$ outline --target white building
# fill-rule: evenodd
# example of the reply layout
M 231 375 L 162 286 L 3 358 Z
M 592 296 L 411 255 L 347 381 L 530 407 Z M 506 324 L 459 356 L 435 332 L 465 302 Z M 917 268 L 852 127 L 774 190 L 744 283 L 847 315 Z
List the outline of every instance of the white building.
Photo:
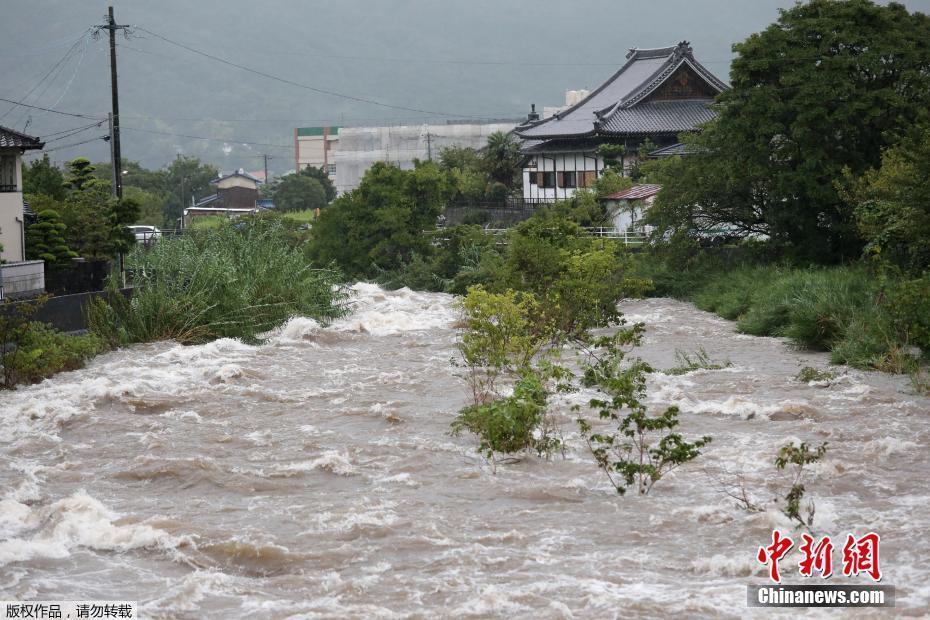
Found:
M 3 247 L 0 260 L 8 262 L 25 261 L 25 227 L 22 186 L 22 155 L 26 150 L 43 148 L 44 144 L 39 139 L 4 127 L 0 127 L 0 243 Z
M 693 131 L 716 116 L 711 106 L 715 97 L 728 87 L 694 58 L 692 49 L 686 41 L 674 46 L 655 49 L 631 49 L 623 66 L 602 85 L 573 105 L 548 118 L 539 119 L 535 113 L 514 132 L 524 140 L 522 151 L 529 159 L 523 174 L 523 197 L 530 201 L 553 201 L 571 197 L 577 189 L 591 185 L 604 170 L 605 162 L 597 153 L 599 146 L 606 144 L 625 146 L 625 155 L 620 158 L 620 168 L 626 171 L 632 167 L 641 144 L 648 140 L 660 148 L 679 143 L 679 134 Z
M 652 205 L 656 196 L 661 192 L 661 186 L 656 184 L 641 184 L 609 195 L 604 198 L 605 206 L 614 228 L 620 231 L 643 230 L 642 219 L 644 215 Z

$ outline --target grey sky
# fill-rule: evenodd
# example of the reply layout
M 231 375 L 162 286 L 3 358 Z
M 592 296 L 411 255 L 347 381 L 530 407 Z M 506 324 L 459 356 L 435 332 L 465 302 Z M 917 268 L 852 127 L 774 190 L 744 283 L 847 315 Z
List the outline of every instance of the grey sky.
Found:
M 567 89 L 595 87 L 623 62 L 628 47 L 659 47 L 688 39 L 698 58 L 723 79 L 727 79 L 732 45 L 777 19 L 777 9 L 794 3 L 774 0 L 389 0 L 252 0 L 116 0 L 117 21 L 139 26 L 202 51 L 310 86 L 409 108 L 440 112 L 436 115 L 387 108 L 309 91 L 252 75 L 183 50 L 139 30 L 131 40 L 120 39 L 119 59 L 124 156 L 158 168 L 178 151 L 199 156 L 224 168 L 258 168 L 260 153 L 274 154 L 273 170 L 293 168 L 292 127 L 324 124 L 355 125 L 414 123 L 447 118 L 524 116 L 531 101 L 539 106 L 560 104 Z M 61 59 L 86 28 L 101 22 L 108 3 L 67 0 L 5 0 L 0 28 L 0 97 L 19 101 Z M 108 59 L 105 41 L 88 39 L 26 100 L 29 104 L 103 117 L 109 109 Z M 0 118 L 0 123 L 43 136 L 91 123 L 86 120 L 19 108 Z M 100 140 L 50 153 L 58 161 L 84 154 L 96 159 L 107 159 L 107 145 Z M 90 130 L 48 144 L 48 149 L 92 138 L 104 131 Z M 930 12 L 930 0 L 904 1 L 909 9 Z M 191 139 L 163 133 L 208 137 L 215 141 Z M 11 107 L 0 101 L 0 116 Z

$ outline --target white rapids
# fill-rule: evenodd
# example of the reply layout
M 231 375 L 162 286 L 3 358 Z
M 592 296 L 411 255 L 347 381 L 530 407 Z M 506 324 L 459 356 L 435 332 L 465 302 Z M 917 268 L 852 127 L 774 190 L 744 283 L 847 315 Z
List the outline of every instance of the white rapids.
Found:
M 703 457 L 659 482 L 649 497 L 618 496 L 595 467 L 576 431 L 569 406 L 589 396 L 576 393 L 557 402 L 568 453 L 549 462 L 532 457 L 492 470 L 476 455 L 472 438 L 448 436 L 449 421 L 467 401 L 467 388 L 452 365 L 458 313 L 452 296 L 356 285 L 352 314 L 325 328 L 309 318 L 294 318 L 256 347 L 227 339 L 192 348 L 169 343 L 136 346 L 100 356 L 84 369 L 0 395 L 0 600 L 138 599 L 146 618 L 410 617 L 414 616 L 556 618 L 593 617 L 746 616 L 746 584 L 765 582 L 765 569 L 754 557 L 775 527 L 792 528 L 778 510 L 748 514 L 719 492 L 715 480 L 726 471 L 741 471 L 748 487 L 764 499 L 778 476 L 771 463 L 779 446 L 790 440 L 830 443 L 827 457 L 813 468 L 807 489 L 816 502 L 816 534 L 881 533 L 883 582 L 897 587 L 897 615 L 930 615 L 930 568 L 922 548 L 930 536 L 930 399 L 913 394 L 906 378 L 839 368 L 835 380 L 803 383 L 793 378 L 804 365 L 827 369 L 827 355 L 795 350 L 782 339 L 741 337 L 731 323 L 667 298 L 623 303 L 627 319 L 647 324 L 645 343 L 636 353 L 657 368 L 673 367 L 675 350 L 704 349 L 732 366 L 674 376 L 655 372 L 649 380 L 649 407 L 680 406 L 683 434 L 714 436 Z M 794 551 L 781 570 L 798 583 Z

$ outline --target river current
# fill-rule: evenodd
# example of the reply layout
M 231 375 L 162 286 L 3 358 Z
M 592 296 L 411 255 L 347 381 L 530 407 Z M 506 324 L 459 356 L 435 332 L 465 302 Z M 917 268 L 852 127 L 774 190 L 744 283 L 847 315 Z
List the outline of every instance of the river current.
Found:
M 732 363 L 724 369 L 649 375 L 650 408 L 679 405 L 684 436 L 714 436 L 702 457 L 656 484 L 650 496 L 617 496 L 579 438 L 570 404 L 587 402 L 590 392 L 565 396 L 556 406 L 568 450 L 550 462 L 533 457 L 491 471 L 470 436 L 449 437 L 449 422 L 468 401 L 468 388 L 452 364 L 458 316 L 451 296 L 357 284 L 353 314 L 324 329 L 308 318 L 294 318 L 258 347 L 224 339 L 200 347 L 163 343 L 135 346 L 95 358 L 85 369 L 0 395 L 0 600 L 137 600 L 146 618 L 481 617 L 554 618 L 748 616 L 745 587 L 766 581 L 766 569 L 754 556 L 776 528 L 793 529 L 777 508 L 749 514 L 720 492 L 720 481 L 742 471 L 748 491 L 765 502 L 786 478 L 771 465 L 778 447 L 788 441 L 830 442 L 826 458 L 811 468 L 807 488 L 816 505 L 816 535 L 880 532 L 883 582 L 897 588 L 896 616 L 930 615 L 930 565 L 925 548 L 930 538 L 930 399 L 915 395 L 907 378 L 840 368 L 834 380 L 805 383 L 794 378 L 803 366 L 829 370 L 827 355 L 796 350 L 780 339 L 739 336 L 731 323 L 677 301 L 656 298 L 622 303 L 627 319 L 647 324 L 645 343 L 634 353 L 660 369 L 675 366 L 675 351 L 704 348 L 713 359 Z M 788 583 L 800 582 L 794 549 L 781 566 Z M 834 576 L 830 583 L 860 583 L 864 580 Z

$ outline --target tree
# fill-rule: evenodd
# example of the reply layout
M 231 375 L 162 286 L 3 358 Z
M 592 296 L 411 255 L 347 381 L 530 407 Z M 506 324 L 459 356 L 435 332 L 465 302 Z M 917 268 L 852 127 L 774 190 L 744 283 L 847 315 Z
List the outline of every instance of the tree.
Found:
M 866 251 L 869 255 L 880 258 L 906 270 L 917 273 L 930 267 L 930 124 L 915 136 L 884 152 L 880 168 L 869 171 L 854 184 L 850 196 L 855 204 L 856 221 L 860 232 L 867 242 Z
M 70 190 L 80 192 L 95 182 L 100 183 L 107 183 L 95 177 L 94 173 L 96 169 L 89 159 L 82 157 L 78 157 L 66 163 L 68 175 L 66 181 L 66 185 Z
M 276 210 L 284 212 L 313 210 L 324 207 L 327 203 L 326 191 L 318 179 L 302 173 L 288 175 L 282 178 L 274 190 L 273 197 Z
M 133 200 L 139 205 L 139 214 L 135 221 L 130 224 L 141 224 L 152 225 L 160 227 L 165 225 L 165 221 L 164 214 L 166 202 L 163 196 L 140 188 L 132 185 L 124 185 L 123 190 L 124 199 Z
M 67 226 L 61 222 L 59 213 L 51 209 L 46 209 L 38 212 L 38 221 L 27 226 L 25 234 L 26 256 L 28 260 L 44 260 L 48 266 L 65 263 L 79 255 L 68 248 L 64 234 Z
M 299 175 L 303 177 L 313 179 L 319 182 L 325 193 L 325 202 L 329 204 L 336 196 L 337 191 L 331 180 L 322 167 L 308 166 L 299 171 Z
M 171 161 L 164 173 L 165 195 L 166 202 L 165 211 L 165 221 L 170 224 L 178 220 L 182 215 L 184 208 L 190 204 L 192 198 L 197 199 L 212 193 L 211 182 L 218 177 L 218 170 L 215 166 L 203 163 L 196 157 L 179 156 Z
M 357 189 L 341 196 L 324 210 L 314 224 L 309 250 L 310 255 L 322 265 L 335 261 L 348 277 L 369 277 L 381 270 L 394 270 L 408 263 L 414 255 L 428 256 L 431 250 L 430 239 L 424 232 L 435 228 L 437 218 L 449 190 L 445 176 L 433 162 L 416 162 L 415 170 L 405 171 L 380 161 L 368 170 Z
M 655 223 L 667 231 L 691 227 L 701 230 L 729 227 L 738 232 L 766 234 L 796 256 L 817 261 L 832 261 L 858 256 L 862 248 L 851 206 L 837 186 L 847 169 L 854 177 L 879 164 L 882 150 L 892 144 L 930 107 L 930 44 L 930 18 L 894 2 L 882 7 L 868 0 L 812 0 L 781 12 L 777 22 L 733 47 L 737 55 L 731 70 L 732 88 L 718 96 L 719 116 L 702 133 L 688 141 L 690 155 L 654 164 L 646 173 L 655 173 L 665 187 L 653 215 Z
M 65 196 L 65 187 L 64 176 L 59 168 L 52 164 L 47 154 L 43 154 L 42 158 L 33 161 L 27 166 L 23 168 L 23 193 L 27 195 L 44 195 L 57 200 L 62 200 Z
M 518 175 L 522 158 L 518 144 L 511 134 L 498 131 L 489 135 L 484 156 L 485 165 L 491 180 L 502 184 L 508 188 L 512 188 Z

